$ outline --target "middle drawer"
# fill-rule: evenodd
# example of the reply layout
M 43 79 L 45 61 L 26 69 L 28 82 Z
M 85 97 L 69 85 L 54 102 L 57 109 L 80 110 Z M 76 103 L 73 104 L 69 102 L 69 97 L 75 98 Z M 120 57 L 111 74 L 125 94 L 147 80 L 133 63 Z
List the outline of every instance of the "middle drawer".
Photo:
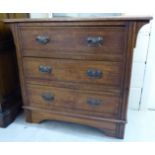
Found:
M 52 59 L 42 58 L 30 58 L 26 57 L 23 61 L 24 65 L 24 73 L 26 77 L 26 78 L 30 79 L 49 80 L 53 81 L 70 82 L 84 83 L 93 84 L 104 84 L 114 86 L 120 86 L 123 76 L 122 70 L 123 64 L 122 62 L 116 62 L 96 61 L 75 60 Z

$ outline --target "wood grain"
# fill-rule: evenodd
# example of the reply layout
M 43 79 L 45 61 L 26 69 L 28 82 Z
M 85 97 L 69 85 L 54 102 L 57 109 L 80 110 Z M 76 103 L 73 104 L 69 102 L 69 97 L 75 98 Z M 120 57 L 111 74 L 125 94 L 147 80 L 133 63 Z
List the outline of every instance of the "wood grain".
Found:
M 22 27 L 20 28 L 22 40 L 21 41 L 22 46 L 23 50 L 23 55 L 26 56 L 48 57 L 69 58 L 83 57 L 85 58 L 89 57 L 89 59 L 94 59 L 94 57 L 97 59 L 112 59 L 121 60 L 123 56 L 125 44 L 124 43 L 125 37 L 124 32 L 125 34 L 125 27 L 115 27 L 111 26 L 95 27 L 61 27 L 57 26 L 58 27 L 47 27 L 41 28 L 43 27 Z M 102 37 L 103 41 L 102 45 L 92 45 L 88 44 L 87 39 L 90 37 Z M 41 44 L 36 41 L 36 38 L 39 36 L 48 37 L 50 41 L 46 44 Z
M 83 111 L 84 114 L 91 115 L 96 116 L 94 115 L 100 116 L 111 117 L 116 118 L 118 113 L 119 97 L 120 96 L 114 95 L 98 94 L 97 92 L 89 91 L 77 90 L 64 88 L 50 87 L 41 86 L 35 85 L 28 85 L 27 88 L 28 96 L 30 105 L 47 109 L 50 109 L 60 111 L 68 111 L 68 109 L 72 109 L 71 110 L 76 113 L 77 109 L 79 113 L 79 111 Z M 53 100 L 46 100 L 43 96 L 44 94 L 48 94 L 53 96 Z M 99 101 L 99 105 L 93 105 L 88 103 L 89 100 L 95 100 Z
M 151 17 L 115 17 L 110 18 L 99 18 L 79 19 L 75 18 L 71 19 L 49 19 L 43 20 L 39 19 L 35 20 L 4 20 L 11 25 L 17 49 L 18 66 L 19 66 L 20 75 L 26 120 L 30 122 L 38 123 L 45 120 L 54 120 L 65 121 L 83 124 L 98 128 L 106 133 L 107 135 L 119 138 L 124 138 L 125 126 L 127 118 L 127 113 L 129 89 L 130 83 L 133 49 L 135 45 L 137 34 L 141 26 L 149 22 Z M 103 45 L 88 46 L 87 38 L 91 36 L 96 37 L 100 36 L 104 38 Z M 103 73 L 100 78 L 96 78 L 88 76 L 87 72 L 89 69 L 98 70 Z M 37 36 L 44 36 L 49 37 L 49 42 L 45 44 L 41 44 L 35 41 Z M 104 101 L 105 104 L 100 104 L 97 106 L 93 107 L 87 104 L 90 97 L 97 103 Z M 39 66 L 50 67 L 50 72 L 40 72 Z M 50 98 L 54 95 L 54 100 Z
M 27 78 L 31 78 L 47 80 L 58 81 L 70 82 L 81 83 L 96 84 L 100 84 L 111 85 L 116 87 L 120 87 L 121 83 L 122 76 L 121 72 L 123 64 L 119 62 L 114 62 L 94 61 L 69 60 L 61 59 L 46 59 L 40 58 L 42 59 L 34 58 L 25 58 L 23 59 L 24 65 L 24 70 L 26 77 Z M 98 70 L 102 72 L 102 76 L 98 78 L 94 78 L 87 75 L 87 71 L 91 69 L 92 70 Z M 39 68 L 41 66 L 49 67 L 51 68 L 51 72 L 49 73 L 45 73 L 40 71 Z

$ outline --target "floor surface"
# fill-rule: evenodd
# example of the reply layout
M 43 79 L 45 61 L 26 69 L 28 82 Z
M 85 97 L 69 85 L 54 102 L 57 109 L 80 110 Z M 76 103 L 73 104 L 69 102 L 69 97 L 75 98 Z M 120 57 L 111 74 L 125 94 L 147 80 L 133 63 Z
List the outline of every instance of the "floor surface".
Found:
M 13 123 L 6 128 L 0 128 L 0 141 L 32 141 L 36 142 L 41 141 L 51 141 L 55 142 L 60 141 L 65 142 L 69 141 L 80 142 L 103 142 L 107 141 L 112 142 L 112 141 L 116 142 L 129 141 L 155 141 L 155 111 L 137 111 L 129 110 L 128 115 L 128 124 L 126 125 L 126 129 L 125 136 L 124 140 L 117 139 L 108 137 L 104 135 L 101 131 L 97 130 L 97 129 L 86 126 L 75 124 L 62 122 L 52 121 L 46 121 L 39 124 L 34 124 L 26 123 L 23 114 L 20 114 Z

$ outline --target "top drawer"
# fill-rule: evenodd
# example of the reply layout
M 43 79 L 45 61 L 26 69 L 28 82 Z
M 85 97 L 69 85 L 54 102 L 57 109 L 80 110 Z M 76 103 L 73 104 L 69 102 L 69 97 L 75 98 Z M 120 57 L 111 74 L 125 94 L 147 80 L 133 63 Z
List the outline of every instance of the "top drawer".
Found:
M 21 32 L 21 38 L 22 36 L 21 42 L 24 56 L 33 56 L 63 58 L 86 59 L 93 59 L 97 60 L 108 59 L 120 60 L 123 58 L 123 54 L 125 46 L 125 27 L 113 27 L 109 26 L 101 27 L 47 27 L 43 26 L 45 27 L 22 27 L 20 28 Z

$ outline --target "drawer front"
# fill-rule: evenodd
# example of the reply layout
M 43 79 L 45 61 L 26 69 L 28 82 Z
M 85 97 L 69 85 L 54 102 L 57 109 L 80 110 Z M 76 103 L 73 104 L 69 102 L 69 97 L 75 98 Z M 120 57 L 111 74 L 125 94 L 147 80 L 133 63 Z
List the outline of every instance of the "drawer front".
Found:
M 122 81 L 122 77 L 121 75 L 123 74 L 122 69 L 122 63 L 120 62 L 114 62 L 88 61 L 76 60 L 56 59 L 36 58 L 24 58 L 24 69 L 26 78 L 35 78 L 41 80 L 50 80 L 64 82 L 89 83 L 87 84 L 102 84 L 114 86 L 119 87 Z
M 95 59 L 122 59 L 125 45 L 125 28 L 123 27 L 112 27 L 108 26 L 110 27 L 41 27 L 22 27 L 21 30 L 22 43 L 23 55 L 28 56 L 52 57 L 63 58 L 77 58 L 82 59 L 86 58 Z
M 66 111 L 72 110 L 75 111 L 83 112 L 87 114 L 96 115 L 107 116 L 116 117 L 116 116 L 118 112 L 119 101 L 119 97 L 114 95 L 107 95 L 95 92 L 90 92 L 86 91 L 76 90 L 65 88 L 49 87 L 45 86 L 29 85 L 28 85 L 27 89 L 29 100 L 30 107 L 31 106 L 37 107 L 54 110 L 55 109 Z

